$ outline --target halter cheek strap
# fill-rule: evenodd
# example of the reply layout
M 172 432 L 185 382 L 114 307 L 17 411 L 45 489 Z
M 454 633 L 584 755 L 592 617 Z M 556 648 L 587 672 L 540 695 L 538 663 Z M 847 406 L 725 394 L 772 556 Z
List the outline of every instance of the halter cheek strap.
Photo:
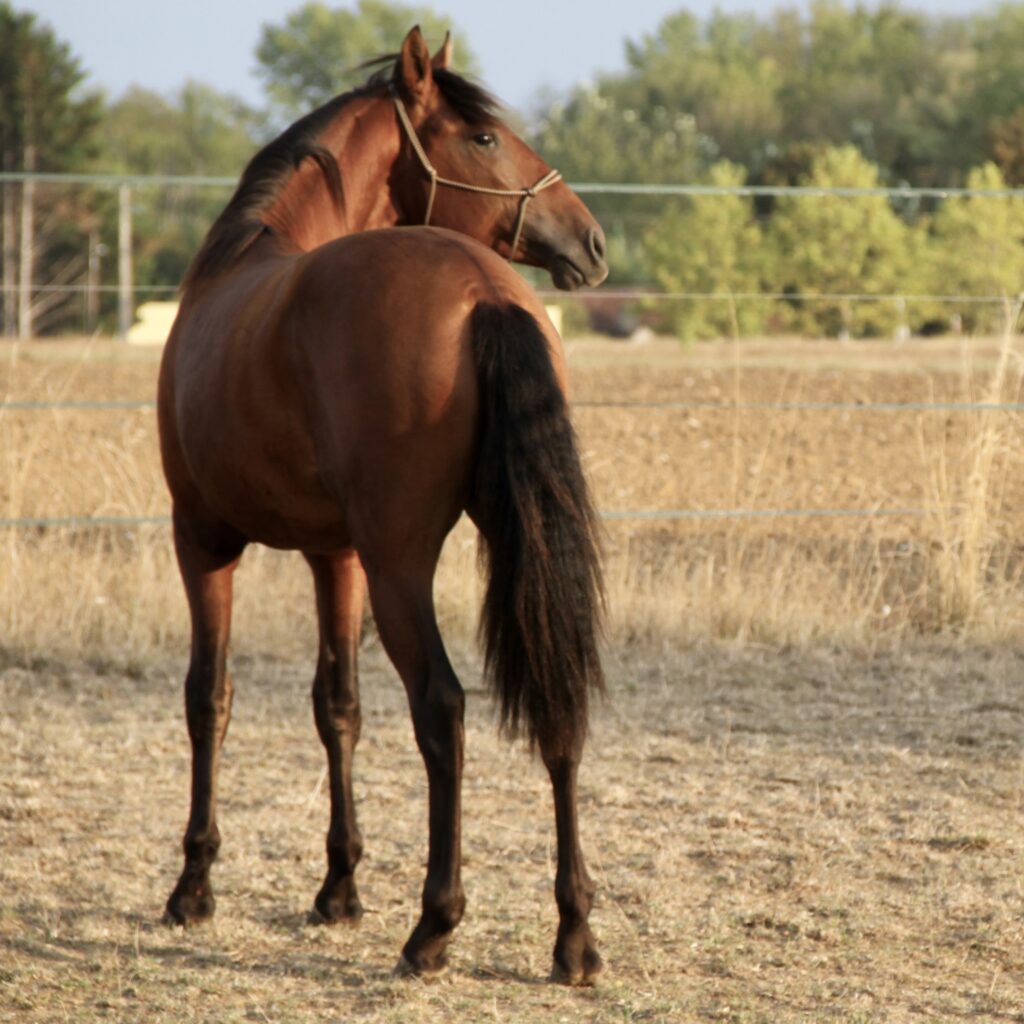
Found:
M 430 161 L 418 137 L 403 103 L 396 91 L 392 90 L 392 96 L 397 114 L 411 145 L 430 181 L 428 199 L 423 224 L 429 225 L 438 185 L 474 193 L 502 197 L 521 198 L 509 258 L 510 263 L 517 252 L 525 222 L 528 202 L 540 192 L 561 180 L 562 176 L 557 170 L 551 169 L 532 186 L 521 189 L 498 189 L 461 182 L 440 176 Z

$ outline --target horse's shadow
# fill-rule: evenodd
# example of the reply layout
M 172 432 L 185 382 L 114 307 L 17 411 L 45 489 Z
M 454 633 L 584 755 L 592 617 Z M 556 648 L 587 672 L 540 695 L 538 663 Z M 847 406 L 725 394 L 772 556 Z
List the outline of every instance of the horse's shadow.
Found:
M 116 938 L 90 938 L 53 934 L 52 913 L 41 907 L 23 906 L 18 909 L 25 935 L 0 937 L 0 951 L 6 950 L 28 959 L 75 966 L 108 962 L 133 951 L 170 969 L 219 970 L 248 975 L 280 977 L 283 972 L 289 976 L 354 990 L 411 983 L 396 976 L 392 965 L 348 954 L 336 945 L 327 950 L 311 947 L 256 952 L 240 956 L 237 952 L 216 950 L 209 941 L 191 946 L 184 937 L 193 934 L 216 938 L 216 925 L 198 925 L 184 931 L 161 921 L 159 917 L 132 911 L 108 911 L 104 916 L 118 922 Z M 478 983 L 511 983 L 530 986 L 542 986 L 547 980 L 499 962 L 463 966 L 448 976 Z M 327 928 L 356 936 L 360 933 L 355 927 L 338 929 L 320 923 L 307 912 L 274 913 L 252 921 L 253 926 L 278 935 L 300 936 L 313 928 Z M 60 915 L 66 925 L 91 916 L 86 909 Z M 125 934 L 136 937 L 126 942 Z M 368 948 L 370 943 L 356 944 Z

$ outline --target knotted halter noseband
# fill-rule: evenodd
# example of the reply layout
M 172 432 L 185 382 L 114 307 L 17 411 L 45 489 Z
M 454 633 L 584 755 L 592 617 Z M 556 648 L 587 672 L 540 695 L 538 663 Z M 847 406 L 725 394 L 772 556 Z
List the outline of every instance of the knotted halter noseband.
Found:
M 391 89 L 392 97 L 398 116 L 412 147 L 430 180 L 430 187 L 423 225 L 429 225 L 436 192 L 438 185 L 475 193 L 503 197 L 516 197 L 521 198 L 509 258 L 511 263 L 518 248 L 524 226 L 528 202 L 540 192 L 561 180 L 562 176 L 557 170 L 551 169 L 532 186 L 521 189 L 497 189 L 457 181 L 440 176 L 430 161 L 418 137 L 403 103 L 396 91 Z

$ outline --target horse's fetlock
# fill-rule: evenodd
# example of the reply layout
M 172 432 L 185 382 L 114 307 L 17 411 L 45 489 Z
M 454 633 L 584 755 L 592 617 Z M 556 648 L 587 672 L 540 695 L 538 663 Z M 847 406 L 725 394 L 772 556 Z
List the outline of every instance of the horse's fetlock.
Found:
M 556 879 L 555 890 L 555 898 L 562 920 L 576 925 L 585 923 L 592 907 L 595 891 L 595 887 L 588 877 L 584 880 L 574 878 Z
M 463 918 L 466 905 L 466 898 L 462 889 L 447 888 L 434 893 L 425 893 L 423 902 L 424 918 L 430 922 L 431 930 L 436 934 L 446 934 L 454 930 Z
M 204 867 L 210 865 L 216 860 L 221 844 L 221 836 L 215 825 L 211 830 L 205 833 L 196 835 L 186 835 L 183 842 L 183 848 L 187 863 L 200 865 Z
M 363 844 L 361 838 L 332 839 L 328 836 L 327 847 L 328 861 L 333 871 L 340 876 L 352 875 L 363 855 Z

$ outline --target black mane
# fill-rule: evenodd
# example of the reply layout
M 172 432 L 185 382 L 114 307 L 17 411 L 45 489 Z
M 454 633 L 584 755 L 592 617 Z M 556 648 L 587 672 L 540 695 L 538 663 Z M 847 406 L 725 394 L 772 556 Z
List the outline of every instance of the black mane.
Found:
M 364 84 L 331 100 L 302 117 L 255 154 L 243 171 L 235 193 L 210 229 L 183 282 L 184 288 L 197 279 L 221 272 L 234 263 L 265 229 L 263 216 L 281 189 L 307 157 L 315 162 L 325 177 L 328 188 L 338 205 L 343 201 L 343 187 L 337 162 L 331 153 L 319 143 L 320 137 L 342 108 L 352 100 L 381 90 L 392 83 L 397 53 L 369 61 L 364 67 L 378 67 Z M 433 69 L 433 77 L 444 98 L 460 117 L 472 126 L 486 124 L 497 120 L 501 107 L 499 101 L 479 85 L 450 70 Z
M 485 125 L 498 119 L 502 111 L 502 104 L 487 90 L 478 84 L 452 71 L 436 69 L 433 72 L 433 77 L 446 101 L 465 122 L 472 126 Z

